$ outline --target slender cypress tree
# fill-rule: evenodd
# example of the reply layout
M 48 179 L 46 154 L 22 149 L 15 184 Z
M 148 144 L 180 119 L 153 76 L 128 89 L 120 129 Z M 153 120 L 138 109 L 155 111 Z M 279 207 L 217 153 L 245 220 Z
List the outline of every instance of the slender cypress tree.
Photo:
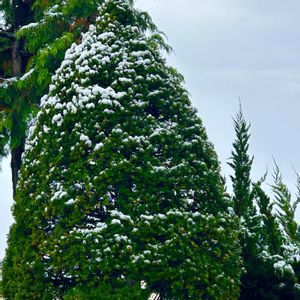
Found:
M 234 175 L 230 176 L 232 181 L 233 187 L 233 199 L 235 212 L 237 216 L 245 218 L 253 211 L 253 202 L 251 196 L 251 174 L 250 174 L 253 161 L 253 156 L 251 159 L 248 153 L 250 136 L 249 132 L 250 126 L 245 120 L 242 111 L 241 104 L 239 111 L 234 119 L 234 126 L 236 137 L 236 139 L 233 144 L 233 148 L 231 160 L 232 161 L 228 163 L 234 171 Z
M 4 270 L 5 296 L 10 299 L 146 299 L 154 290 L 164 299 L 237 299 L 239 292 L 239 248 L 234 215 L 230 209 L 230 202 L 225 196 L 217 158 L 200 119 L 192 107 L 186 91 L 182 86 L 183 79 L 174 68 L 168 67 L 159 52 L 164 41 L 158 33 L 150 34 L 154 27 L 147 15 L 134 10 L 132 0 L 107 0 L 100 6 L 96 26 L 91 26 L 78 45 L 73 44 L 52 80 L 48 94 L 42 100 L 42 107 L 27 143 L 14 212 L 16 222 L 10 232 Z M 141 289 L 141 281 L 146 282 L 146 289 Z

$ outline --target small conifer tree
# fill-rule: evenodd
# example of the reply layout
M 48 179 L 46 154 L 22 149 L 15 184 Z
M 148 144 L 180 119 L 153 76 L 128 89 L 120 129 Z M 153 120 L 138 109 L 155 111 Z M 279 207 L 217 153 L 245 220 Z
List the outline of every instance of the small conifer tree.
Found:
M 154 290 L 164 299 L 237 299 L 239 294 L 239 250 L 235 216 L 230 209 L 231 201 L 225 197 L 218 161 L 201 121 L 192 107 L 188 95 L 182 84 L 183 79 L 174 68 L 168 67 L 159 52 L 164 41 L 158 33 L 152 34 L 154 26 L 146 15 L 134 9 L 131 0 L 107 0 L 100 7 L 96 25 L 90 27 L 79 44 L 73 44 L 66 54 L 63 63 L 54 76 L 48 93 L 42 100 L 42 108 L 28 138 L 14 210 L 15 222 L 11 229 L 5 262 L 4 275 L 6 284 L 5 295 L 8 299 L 127 299 L 146 299 Z M 140 288 L 143 280 L 147 288 Z

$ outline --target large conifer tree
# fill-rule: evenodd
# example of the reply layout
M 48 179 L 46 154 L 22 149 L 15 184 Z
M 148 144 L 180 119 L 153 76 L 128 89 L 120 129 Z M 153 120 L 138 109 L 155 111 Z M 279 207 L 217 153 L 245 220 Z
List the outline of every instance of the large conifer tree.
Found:
M 149 18 L 134 9 L 131 1 L 107 0 L 100 8 L 96 26 L 91 26 L 79 45 L 73 44 L 52 80 L 49 92 L 42 100 L 42 107 L 27 143 L 14 212 L 16 222 L 11 228 L 4 270 L 5 292 L 7 299 L 144 299 L 154 290 L 167 299 L 237 299 L 239 290 L 239 249 L 234 216 L 229 208 L 231 202 L 225 197 L 217 157 L 200 120 L 192 107 L 186 91 L 182 86 L 182 76 L 166 64 L 159 51 L 163 41 L 159 34 L 149 34 L 153 26 Z M 146 281 L 146 290 L 141 289 L 140 282 Z

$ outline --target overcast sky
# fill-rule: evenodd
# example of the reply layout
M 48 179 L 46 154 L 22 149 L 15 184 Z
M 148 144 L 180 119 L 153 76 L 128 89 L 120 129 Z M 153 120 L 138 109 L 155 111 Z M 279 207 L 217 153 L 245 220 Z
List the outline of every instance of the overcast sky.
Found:
M 268 166 L 270 174 L 273 168 L 272 155 L 274 156 L 283 174 L 284 181 L 294 190 L 296 178 L 292 166 L 300 173 L 299 139 L 300 121 L 299 115 L 300 109 L 300 2 L 296 0 L 280 1 L 276 0 L 137 0 L 137 7 L 148 11 L 159 28 L 167 35 L 169 43 L 176 51 L 169 59 L 169 63 L 176 67 L 185 76 L 187 88 L 191 94 L 193 105 L 198 108 L 199 114 L 203 120 L 211 140 L 214 144 L 222 165 L 222 173 L 229 174 L 229 168 L 225 165 L 230 156 L 231 146 L 234 136 L 232 117 L 238 109 L 238 97 L 241 98 L 245 117 L 251 124 L 251 152 L 255 157 L 253 171 L 253 179 L 261 178 Z M 0 260 L 3 256 L 7 231 L 12 221 L 10 214 L 10 207 L 12 203 L 9 162 L 5 159 L 0 177 L 1 198 L 0 203 Z M 267 181 L 271 182 L 271 175 Z

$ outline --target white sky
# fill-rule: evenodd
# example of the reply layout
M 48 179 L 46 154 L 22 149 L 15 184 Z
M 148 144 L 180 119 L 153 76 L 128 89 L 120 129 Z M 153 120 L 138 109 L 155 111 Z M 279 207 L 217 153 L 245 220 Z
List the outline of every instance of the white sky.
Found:
M 176 51 L 169 59 L 170 64 L 176 67 L 185 76 L 187 88 L 191 94 L 193 105 L 197 107 L 207 129 L 209 137 L 214 144 L 225 174 L 229 172 L 226 162 L 230 156 L 231 146 L 234 136 L 232 117 L 238 109 L 238 97 L 241 97 L 245 118 L 252 123 L 251 152 L 255 157 L 253 172 L 253 179 L 261 178 L 268 165 L 270 174 L 273 168 L 272 155 L 274 156 L 283 174 L 284 179 L 293 191 L 296 178 L 291 163 L 300 174 L 299 140 L 300 122 L 299 114 L 300 110 L 300 2 L 296 0 L 281 1 L 277 0 L 183 0 L 137 0 L 138 7 L 149 12 L 157 26 L 167 35 L 169 43 Z M 10 207 L 12 203 L 9 162 L 5 159 L 0 177 L 1 198 L 0 203 L 0 260 L 3 256 L 7 231 L 12 221 L 10 214 Z

